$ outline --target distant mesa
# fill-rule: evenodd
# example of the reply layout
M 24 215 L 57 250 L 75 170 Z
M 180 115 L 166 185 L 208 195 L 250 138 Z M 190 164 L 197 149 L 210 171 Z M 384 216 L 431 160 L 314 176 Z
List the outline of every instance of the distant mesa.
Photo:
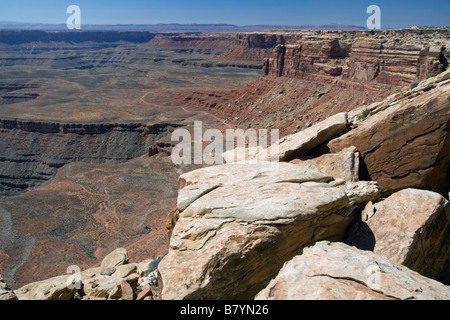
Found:
M 366 30 L 366 27 L 357 26 L 337 25 L 312 26 L 310 25 L 297 26 L 283 25 L 249 25 L 241 26 L 230 24 L 187 24 L 169 23 L 167 24 L 110 24 L 106 25 L 98 24 L 82 24 L 82 30 L 96 30 L 119 31 L 146 31 L 169 32 L 253 32 L 267 30 L 352 30 Z M 0 21 L 0 29 L 20 29 L 43 30 L 68 30 L 66 24 L 27 23 Z

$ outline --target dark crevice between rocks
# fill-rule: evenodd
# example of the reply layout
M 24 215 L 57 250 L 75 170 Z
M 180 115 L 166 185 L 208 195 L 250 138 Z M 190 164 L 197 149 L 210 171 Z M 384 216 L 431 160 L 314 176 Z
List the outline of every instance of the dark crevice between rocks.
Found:
M 442 70 L 442 71 L 446 71 L 448 68 L 449 64 L 447 59 L 443 53 L 442 51 L 440 54 L 439 60 L 442 65 L 443 65 Z

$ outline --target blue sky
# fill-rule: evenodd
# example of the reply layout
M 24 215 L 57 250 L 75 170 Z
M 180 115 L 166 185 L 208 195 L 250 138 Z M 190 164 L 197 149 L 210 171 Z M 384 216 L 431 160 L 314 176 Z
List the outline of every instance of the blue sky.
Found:
M 320 1 L 304 0 L 231 0 L 216 1 L 210 0 L 130 0 L 126 1 L 110 0 L 0 0 L 0 21 L 32 22 L 43 23 L 59 23 L 64 24 L 69 16 L 66 12 L 67 7 L 72 4 L 78 5 L 81 9 L 82 24 L 144 24 L 167 23 L 226 23 L 240 25 L 268 24 L 273 25 L 316 25 L 337 24 L 365 26 L 368 15 L 366 11 L 367 7 L 372 4 L 378 5 L 381 9 L 382 28 L 398 28 L 418 25 L 423 26 L 450 26 L 450 0 L 417 1 L 413 0 L 324 0 Z

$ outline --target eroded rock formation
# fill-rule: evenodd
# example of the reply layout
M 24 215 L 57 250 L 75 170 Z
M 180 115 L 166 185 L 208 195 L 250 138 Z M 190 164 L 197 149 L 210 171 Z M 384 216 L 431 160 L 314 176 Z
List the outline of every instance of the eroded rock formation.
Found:
M 96 123 L 92 124 L 86 123 L 65 123 L 38 121 L 29 121 L 13 119 L 0 119 L 0 174 L 2 178 L 0 184 L 0 195 L 7 195 L 16 194 L 29 188 L 38 186 L 53 177 L 59 168 L 68 163 L 75 161 L 80 161 L 94 163 L 120 163 L 145 154 L 149 146 L 178 126 L 177 124 L 164 124 L 147 125 L 136 123 Z
M 289 259 L 306 246 L 323 239 L 340 241 L 351 220 L 349 216 L 358 205 L 360 198 L 367 196 L 374 201 L 379 197 L 375 183 L 370 189 L 355 185 L 338 187 L 331 184 L 332 177 L 312 170 L 299 164 L 261 162 L 255 164 L 235 163 L 198 169 L 180 176 L 180 186 L 178 206 L 180 213 L 172 234 L 169 252 L 163 259 L 159 267 L 162 279 L 162 299 L 251 299 L 281 266 L 281 262 Z
M 367 170 L 366 174 L 374 181 L 378 181 L 381 191 L 385 194 L 390 194 L 403 188 L 413 187 L 431 190 L 447 196 L 449 188 L 449 180 L 450 153 L 448 132 L 450 116 L 449 110 L 450 102 L 450 70 L 440 75 L 423 82 L 417 88 L 399 93 L 389 97 L 383 101 L 355 111 L 348 117 L 355 121 L 354 128 L 347 133 L 329 142 L 328 146 L 332 153 L 354 145 L 361 154 L 365 166 Z M 368 114 L 368 118 L 363 115 L 364 109 Z
M 157 294 L 155 288 L 157 273 L 157 267 L 160 259 L 149 260 L 145 260 L 139 263 L 128 263 L 127 258 L 127 251 L 122 248 L 118 248 L 109 254 L 102 262 L 102 267 L 90 268 L 82 271 L 73 269 L 75 272 L 41 281 L 28 284 L 14 291 L 14 293 L 19 300 L 70 300 L 74 299 L 81 300 L 134 300 L 153 299 Z M 105 273 L 105 268 L 110 268 L 107 275 Z
M 319 32 L 306 34 L 298 41 L 276 45 L 271 58 L 265 60 L 264 71 L 266 75 L 311 79 L 332 78 L 364 83 L 373 82 L 396 85 L 406 85 L 417 79 L 422 80 L 430 74 L 439 74 L 447 69 L 450 46 L 448 40 L 448 30 L 444 29 L 433 33 L 425 33 L 414 30 L 401 30 L 366 32 Z
M 450 262 L 450 241 L 448 234 L 450 219 L 450 204 L 445 198 L 434 192 L 416 189 L 405 189 L 395 193 L 386 199 L 375 204 L 369 203 L 361 214 L 361 221 L 351 228 L 349 234 L 344 241 L 350 245 L 366 250 L 370 250 L 387 257 L 392 261 L 403 265 L 423 275 L 440 281 L 446 284 L 450 284 L 450 276 L 449 272 Z
M 393 262 L 382 255 L 378 255 L 368 251 L 359 250 L 342 243 L 332 243 L 324 241 L 304 250 L 302 255 L 297 256 L 285 264 L 275 279 L 263 290 L 257 294 L 256 299 L 263 300 L 389 300 L 395 299 L 446 300 L 450 299 L 450 291 L 449 287 L 421 275 L 403 266 Z
M 326 152 L 328 144 L 332 152 L 339 152 L 345 147 L 351 147 L 353 164 L 355 152 L 361 148 L 362 165 L 371 168 L 365 163 L 366 155 L 362 143 L 372 142 L 356 135 L 365 125 L 373 126 L 378 122 L 379 127 L 390 128 L 382 113 L 387 113 L 394 119 L 404 114 L 403 108 L 434 106 L 448 114 L 448 71 L 433 79 L 422 82 L 417 88 L 400 93 L 370 108 L 367 114 L 359 109 L 345 116 L 340 129 L 334 132 L 335 122 L 332 117 L 297 134 L 286 136 L 265 149 L 239 149 L 235 156 L 228 152 L 223 155 L 228 164 L 196 170 L 181 176 L 178 206 L 179 216 L 172 233 L 169 252 L 160 264 L 162 299 L 215 299 L 234 298 L 249 299 L 253 293 L 273 275 L 273 269 L 280 268 L 278 263 L 320 240 L 342 241 L 341 231 L 348 228 L 347 218 L 359 219 L 351 214 L 368 203 L 377 203 L 380 194 L 375 182 L 359 181 L 360 176 L 346 175 L 347 179 L 316 180 L 317 174 L 302 161 L 292 161 L 296 157 L 301 157 L 314 147 L 316 152 Z M 432 192 L 440 204 L 420 209 L 422 219 L 405 207 L 395 209 L 406 217 L 395 219 L 392 214 L 386 218 L 398 221 L 399 227 L 384 220 L 379 225 L 391 224 L 395 230 L 383 230 L 379 236 L 381 249 L 389 258 L 346 248 L 344 244 L 338 244 L 345 253 L 331 253 L 330 256 L 343 256 L 342 261 L 370 259 L 383 266 L 377 272 L 383 281 L 377 283 L 379 289 L 367 284 L 372 273 L 367 272 L 364 279 L 357 276 L 335 275 L 332 267 L 328 278 L 327 271 L 311 267 L 311 279 L 304 280 L 308 287 L 314 289 L 307 292 L 293 287 L 294 278 L 280 274 L 281 280 L 270 285 L 259 297 L 269 297 L 280 289 L 280 300 L 287 297 L 325 299 L 363 298 L 380 299 L 390 298 L 403 299 L 446 299 L 450 292 L 448 287 L 424 276 L 445 281 L 448 259 L 446 230 L 448 222 L 447 200 Z M 441 121 L 448 122 L 427 109 L 425 113 L 413 112 L 408 119 L 423 118 L 439 128 L 444 127 L 437 124 Z M 420 136 L 439 148 L 429 150 L 427 156 L 437 158 L 441 153 L 442 140 L 429 137 L 426 129 Z M 424 158 L 419 147 L 405 159 L 397 156 L 397 167 L 406 167 L 409 158 Z M 322 295 L 321 276 L 332 281 L 325 284 L 325 288 L 335 285 L 339 290 Z M 399 240 L 382 240 L 385 232 L 405 238 L 404 244 Z M 397 141 L 382 130 L 378 132 L 373 130 L 371 135 L 378 134 L 391 141 Z M 260 170 L 262 165 L 271 168 L 267 162 L 248 162 L 262 159 L 272 160 L 272 169 Z M 315 161 L 317 173 L 321 171 L 320 165 L 331 166 L 328 161 Z M 336 272 L 347 269 L 336 258 Z M 424 205 L 430 201 L 414 199 L 410 201 L 411 208 L 417 209 L 413 202 L 417 200 Z M 399 190 L 414 185 L 405 180 Z M 332 148 L 340 141 L 347 141 L 341 148 Z M 432 168 L 442 174 L 440 167 L 433 162 Z M 297 169 L 277 161 L 290 161 Z M 332 137 L 345 130 L 349 131 L 336 139 Z M 362 236 L 365 241 L 371 241 L 366 232 Z M 348 171 L 355 173 L 353 166 L 346 166 Z M 270 158 L 271 150 L 276 149 L 275 157 Z M 358 139 L 344 140 L 353 134 Z M 369 264 L 363 267 L 349 267 L 363 269 L 371 268 Z M 394 251 L 403 256 L 388 255 Z M 402 263 L 402 267 L 395 266 L 395 262 Z M 381 201 L 374 210 L 383 206 Z M 400 192 L 392 197 L 402 197 Z M 380 212 L 380 219 L 387 216 Z M 423 273 L 418 274 L 407 268 Z M 322 249 L 326 253 L 333 250 Z M 340 280 L 350 278 L 350 282 Z M 445 183 L 439 187 L 446 188 Z

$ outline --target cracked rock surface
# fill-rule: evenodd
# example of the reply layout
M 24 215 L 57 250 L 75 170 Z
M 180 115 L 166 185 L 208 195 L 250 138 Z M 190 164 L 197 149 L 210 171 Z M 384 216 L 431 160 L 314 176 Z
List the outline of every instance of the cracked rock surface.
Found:
M 388 195 L 407 187 L 412 187 L 434 191 L 445 195 L 449 189 L 449 179 L 447 170 L 450 164 L 450 140 L 448 136 L 448 131 L 450 120 L 449 108 L 450 104 L 450 70 L 439 75 L 423 82 L 415 89 L 398 93 L 368 108 L 370 112 L 369 117 L 360 121 L 354 121 L 352 130 L 328 143 L 329 150 L 334 153 L 351 146 L 355 146 L 360 153 L 362 160 L 367 168 L 367 174 L 371 180 L 378 182 L 383 195 Z M 349 113 L 349 119 L 354 118 Z
M 437 281 L 427 278 L 405 267 L 393 262 L 382 256 L 369 251 L 360 250 L 342 243 L 331 243 L 327 241 L 321 241 L 303 251 L 302 255 L 297 256 L 285 264 L 277 276 L 272 280 L 268 286 L 256 295 L 256 300 L 304 300 L 350 300 L 355 299 L 362 300 L 421 299 L 431 300 L 438 299 L 448 300 L 450 296 L 450 288 Z
M 300 164 L 261 162 L 251 164 L 234 163 L 199 169 L 185 174 L 180 177 L 179 206 L 180 213 L 171 237 L 169 253 L 164 257 L 159 266 L 162 282 L 162 299 L 252 299 L 276 274 L 284 262 L 299 254 L 304 247 L 324 239 L 338 241 L 342 238 L 351 220 L 350 215 L 357 206 L 359 197 L 368 197 L 374 200 L 380 195 L 371 191 L 377 188 L 375 183 L 371 183 L 372 189 L 360 188 L 360 192 L 355 192 L 358 186 L 347 187 L 345 183 L 335 187 L 330 176 L 320 173 Z

